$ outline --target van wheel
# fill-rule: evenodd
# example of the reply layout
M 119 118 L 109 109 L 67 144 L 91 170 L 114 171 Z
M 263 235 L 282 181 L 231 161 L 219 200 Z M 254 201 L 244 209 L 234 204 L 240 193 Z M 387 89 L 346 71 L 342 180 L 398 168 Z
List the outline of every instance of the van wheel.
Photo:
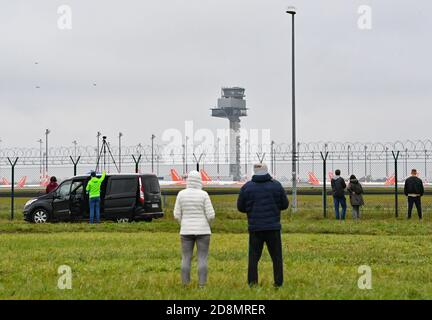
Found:
M 117 223 L 129 223 L 130 221 L 130 219 L 128 218 L 118 218 L 117 221 Z
M 146 222 L 152 222 L 153 219 L 151 218 L 144 218 L 143 220 Z
M 36 209 L 33 213 L 32 218 L 32 222 L 39 224 L 47 223 L 48 221 L 48 212 L 44 209 Z

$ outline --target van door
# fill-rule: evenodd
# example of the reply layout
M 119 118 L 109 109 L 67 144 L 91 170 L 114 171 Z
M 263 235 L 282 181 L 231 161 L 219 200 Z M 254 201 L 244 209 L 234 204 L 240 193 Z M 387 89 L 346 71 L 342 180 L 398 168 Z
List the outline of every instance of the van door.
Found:
M 53 205 L 53 219 L 58 220 L 66 220 L 70 219 L 70 192 L 72 183 L 71 179 L 62 183 L 55 192 L 54 196 Z
M 121 217 L 129 217 L 133 212 L 133 210 L 136 204 L 138 187 L 138 180 L 136 176 L 113 176 L 108 179 L 104 200 L 104 219 L 113 219 Z
M 70 204 L 71 218 L 75 220 L 86 218 L 88 215 L 88 204 L 86 200 L 86 197 L 84 185 L 84 180 L 74 180 L 71 187 L 70 198 Z
M 142 175 L 141 178 L 143 183 L 144 195 L 145 202 L 144 203 L 144 209 L 146 213 L 162 212 L 161 199 L 161 192 L 158 178 L 154 175 Z

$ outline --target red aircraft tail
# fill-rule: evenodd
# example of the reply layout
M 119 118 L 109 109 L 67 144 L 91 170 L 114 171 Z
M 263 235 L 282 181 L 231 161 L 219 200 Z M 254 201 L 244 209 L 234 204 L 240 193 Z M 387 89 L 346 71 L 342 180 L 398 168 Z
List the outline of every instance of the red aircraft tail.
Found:
M 184 180 L 178 173 L 176 169 L 172 168 L 170 171 L 171 176 L 172 180 L 172 181 L 177 182 L 183 182 Z
M 25 185 L 27 180 L 27 176 L 25 176 L 21 178 L 18 182 L 16 186 L 18 188 L 23 188 Z
M 330 171 L 328 174 L 329 180 L 331 181 L 334 177 L 334 173 Z
M 212 180 L 211 178 L 204 169 L 202 169 L 200 170 L 202 181 L 205 182 L 211 182 Z
M 391 175 L 393 176 L 388 177 L 385 183 L 385 186 L 388 186 L 395 185 L 396 181 L 395 179 L 395 175 Z
M 8 186 L 12 184 L 5 178 L 2 178 L 1 183 L 0 184 L 3 185 Z
M 309 184 L 315 185 L 319 185 L 320 183 L 319 179 L 316 176 L 314 172 L 309 172 L 308 175 L 309 179 L 308 180 Z

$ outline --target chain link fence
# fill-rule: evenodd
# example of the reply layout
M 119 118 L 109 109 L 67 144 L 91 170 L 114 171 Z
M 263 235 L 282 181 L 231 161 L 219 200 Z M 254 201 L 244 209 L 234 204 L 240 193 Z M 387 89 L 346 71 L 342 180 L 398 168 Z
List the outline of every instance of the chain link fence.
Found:
M 70 147 L 48 148 L 48 154 L 41 148 L 0 149 L 0 191 L 7 192 L 12 187 L 10 161 L 17 161 L 14 174 L 14 190 L 43 189 L 52 175 L 61 181 L 74 175 L 88 174 L 97 168 L 97 163 L 99 158 L 99 169 L 104 169 L 110 173 L 129 173 L 137 171 L 144 173 L 155 173 L 163 180 L 168 181 L 172 180 L 171 173 L 173 169 L 183 176 L 190 170 L 196 169 L 196 158 L 202 155 L 199 165 L 200 169 L 205 171 L 213 181 L 233 179 L 229 176 L 231 156 L 226 148 L 200 146 L 188 146 L 172 147 L 158 144 L 150 145 L 139 145 L 119 148 L 115 145 L 109 145 L 111 152 L 104 153 L 102 149 L 90 146 L 86 147 L 76 146 Z M 394 214 L 395 206 L 393 199 L 396 181 L 394 177 L 397 169 L 398 175 L 397 182 L 402 189 L 404 180 L 409 176 L 412 168 L 416 168 L 428 191 L 429 180 L 432 175 L 432 142 L 428 140 L 385 143 L 352 143 L 328 142 L 298 143 L 296 152 L 299 195 L 299 211 L 322 212 L 323 206 L 320 195 L 324 178 L 329 182 L 337 168 L 346 179 L 353 173 L 370 193 L 388 194 L 381 197 L 382 201 L 375 198 L 371 205 L 367 205 L 364 210 L 372 212 L 378 208 L 389 215 Z M 291 185 L 292 165 L 293 156 L 291 144 L 277 144 L 273 142 L 271 145 L 253 145 L 242 144 L 240 162 L 243 182 L 252 177 L 252 164 L 262 160 L 268 164 L 271 174 L 289 189 Z M 423 200 L 425 213 L 432 211 L 432 196 L 426 195 Z M 406 201 L 401 196 L 398 207 L 402 216 L 406 210 Z M 321 153 L 328 154 L 326 169 L 324 173 Z M 399 156 L 396 163 L 393 154 L 398 152 Z M 328 208 L 332 205 L 331 197 L 328 198 Z

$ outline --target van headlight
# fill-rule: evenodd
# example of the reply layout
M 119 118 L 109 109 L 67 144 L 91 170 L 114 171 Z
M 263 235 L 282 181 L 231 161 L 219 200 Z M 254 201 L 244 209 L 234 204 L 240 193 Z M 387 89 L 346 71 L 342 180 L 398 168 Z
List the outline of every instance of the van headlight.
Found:
M 34 203 L 34 202 L 38 200 L 36 199 L 32 199 L 28 201 L 27 201 L 24 207 L 26 208 L 27 207 Z

